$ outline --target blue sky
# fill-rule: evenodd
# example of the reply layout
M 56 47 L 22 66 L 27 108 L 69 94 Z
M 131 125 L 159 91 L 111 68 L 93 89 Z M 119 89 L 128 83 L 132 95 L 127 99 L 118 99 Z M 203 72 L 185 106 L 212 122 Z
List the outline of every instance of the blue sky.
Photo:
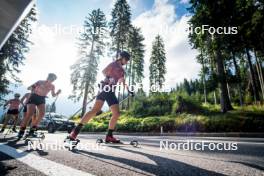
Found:
M 94 9 L 98 9 L 99 8 L 103 11 L 108 15 L 110 15 L 111 9 L 112 4 L 113 4 L 111 0 L 74 0 L 76 1 L 68 0 L 38 0 L 37 2 L 37 6 L 40 12 L 50 12 L 47 14 L 40 15 L 40 23 L 51 24 L 49 25 L 60 22 L 63 25 L 82 24 L 84 17 L 90 12 Z M 154 1 L 152 0 L 146 0 L 148 1 L 143 1 L 139 2 L 139 1 L 136 3 L 140 3 L 140 8 L 136 8 L 132 9 L 132 18 L 133 18 L 140 14 L 143 10 L 148 9 L 152 6 Z
M 62 94 L 58 100 L 57 105 L 58 112 L 67 115 L 71 114 L 80 107 L 80 103 L 74 103 L 66 98 L 71 94 L 70 76 L 70 66 L 78 59 L 76 43 L 77 43 L 78 32 L 75 30 L 68 32 L 71 29 L 78 29 L 82 27 L 85 16 L 93 10 L 99 8 L 104 11 L 108 20 L 111 18 L 111 11 L 114 4 L 115 0 L 37 0 L 36 3 L 38 11 L 38 21 L 35 25 L 31 39 L 34 43 L 30 51 L 26 56 L 25 65 L 21 67 L 22 72 L 17 76 L 22 80 L 22 84 L 17 88 L 11 88 L 15 92 L 26 93 L 26 87 L 38 80 L 45 79 L 49 72 L 53 72 L 58 75 L 58 79 L 55 83 L 56 87 L 62 89 Z M 191 49 L 188 43 L 188 35 L 184 32 L 188 26 L 187 22 L 189 18 L 187 14 L 188 0 L 127 0 L 131 6 L 132 18 L 132 24 L 138 27 L 140 27 L 145 38 L 145 78 L 143 82 L 148 88 L 148 74 L 149 60 L 152 42 L 156 35 L 159 34 L 164 38 L 167 61 L 166 85 L 170 88 L 174 86 L 185 78 L 189 79 L 197 77 L 200 67 L 195 61 L 196 51 Z M 106 55 L 100 59 L 100 64 L 97 79 L 99 82 L 103 77 L 100 71 L 113 59 Z M 67 32 L 57 31 L 58 26 Z M 53 102 L 52 97 L 46 101 Z
M 40 22 L 44 24 L 51 25 L 59 22 L 63 25 L 82 24 L 84 17 L 90 12 L 94 9 L 100 8 L 102 10 L 108 15 L 110 15 L 111 9 L 113 4 L 111 0 L 74 0 L 76 1 L 70 0 L 37 0 L 37 6 L 40 13 Z M 132 14 L 132 19 L 134 19 L 143 12 L 149 10 L 154 5 L 154 0 L 130 0 L 129 3 L 131 4 Z M 188 3 L 180 3 L 180 0 L 170 0 L 169 2 L 174 5 L 176 9 L 176 13 L 177 17 L 181 17 L 183 15 L 187 13 Z

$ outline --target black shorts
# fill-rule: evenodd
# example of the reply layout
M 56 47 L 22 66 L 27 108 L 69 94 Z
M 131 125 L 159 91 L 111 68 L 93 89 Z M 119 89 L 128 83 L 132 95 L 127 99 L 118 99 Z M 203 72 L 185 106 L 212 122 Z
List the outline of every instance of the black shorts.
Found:
M 26 103 L 29 104 L 33 104 L 39 106 L 37 105 L 45 104 L 45 100 L 46 96 L 40 96 L 36 94 L 31 94 L 31 95 L 28 102 Z
M 96 100 L 99 100 L 106 101 L 109 107 L 116 104 L 119 104 L 118 100 L 115 94 L 115 92 L 111 91 L 107 92 L 103 91 L 101 92 L 97 95 Z
M 8 109 L 7 114 L 14 115 L 18 115 L 19 114 L 19 110 L 17 109 L 11 109 L 13 110 L 9 110 Z

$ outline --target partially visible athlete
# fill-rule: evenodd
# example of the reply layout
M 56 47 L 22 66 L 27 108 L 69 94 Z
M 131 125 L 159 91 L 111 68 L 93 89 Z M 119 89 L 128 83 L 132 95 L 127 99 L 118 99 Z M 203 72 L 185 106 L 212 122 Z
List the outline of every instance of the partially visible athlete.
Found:
M 27 113 L 27 105 L 31 95 L 31 93 L 27 92 L 29 93 L 24 94 L 24 95 L 21 99 L 22 104 L 24 105 L 23 110 L 23 117 L 25 117 Z M 31 123 L 37 120 L 37 111 L 35 108 L 35 111 L 31 119 Z
M 33 91 L 27 103 L 27 112 L 20 125 L 20 130 L 18 134 L 18 138 L 24 137 L 23 136 L 28 122 L 33 115 L 36 108 L 37 108 L 38 113 L 36 121 L 33 121 L 31 125 L 30 132 L 29 130 L 28 136 L 35 137 L 35 131 L 37 131 L 37 129 L 38 125 L 44 116 L 45 114 L 45 99 L 50 91 L 53 97 L 60 95 L 61 89 L 56 92 L 55 91 L 55 87 L 52 83 L 57 79 L 57 77 L 54 73 L 50 73 L 47 78 L 46 80 L 42 80 L 38 81 L 29 87 L 27 89 Z
M 12 130 L 15 132 L 17 132 L 16 129 L 16 124 L 18 119 L 19 111 L 19 107 L 21 103 L 20 99 L 18 98 L 20 98 L 20 94 L 16 93 L 15 95 L 14 93 L 14 99 L 12 99 L 6 102 L 4 106 L 4 107 L 9 106 L 8 110 L 4 118 L 4 122 L 2 128 L 0 132 L 4 132 L 4 131 L 6 127 L 8 122 L 9 122 L 10 118 L 13 118 L 13 126 Z

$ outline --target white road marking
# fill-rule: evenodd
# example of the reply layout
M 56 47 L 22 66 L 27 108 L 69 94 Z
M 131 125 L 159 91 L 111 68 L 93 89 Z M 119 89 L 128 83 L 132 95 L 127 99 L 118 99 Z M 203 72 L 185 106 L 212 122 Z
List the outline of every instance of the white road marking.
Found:
M 33 154 L 11 147 L 2 143 L 1 145 L 0 143 L 0 152 L 4 153 L 8 155 L 13 158 L 14 158 L 23 163 L 43 173 L 50 176 L 56 176 L 60 175 L 67 176 L 71 176 L 75 175 L 82 176 L 93 176 L 92 174 L 81 171 L 55 162 Z

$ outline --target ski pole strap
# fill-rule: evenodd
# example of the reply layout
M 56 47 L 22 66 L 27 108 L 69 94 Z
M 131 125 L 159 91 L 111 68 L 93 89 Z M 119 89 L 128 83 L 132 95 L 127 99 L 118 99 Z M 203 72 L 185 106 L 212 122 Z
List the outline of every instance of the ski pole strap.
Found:
M 127 89 L 129 94 L 133 97 L 134 97 L 134 92 L 133 92 L 128 89 Z

